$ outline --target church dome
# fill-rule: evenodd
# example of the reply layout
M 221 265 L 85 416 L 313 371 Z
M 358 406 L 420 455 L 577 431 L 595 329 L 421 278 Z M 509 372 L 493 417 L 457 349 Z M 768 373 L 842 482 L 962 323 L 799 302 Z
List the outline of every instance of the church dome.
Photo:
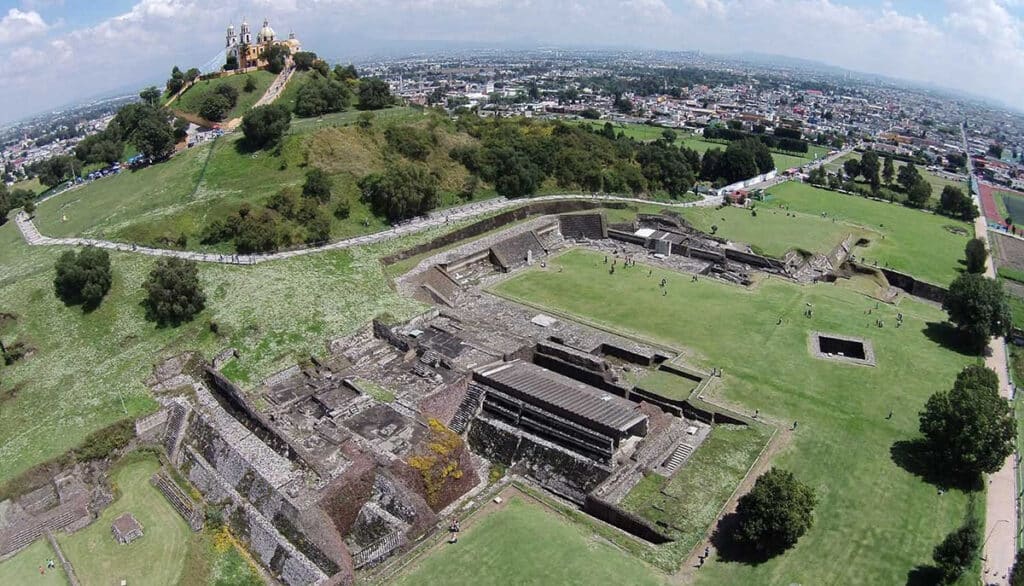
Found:
M 264 21 L 263 26 L 259 33 L 259 35 L 263 41 L 270 41 L 275 39 L 276 35 L 274 31 L 270 26 L 268 21 Z

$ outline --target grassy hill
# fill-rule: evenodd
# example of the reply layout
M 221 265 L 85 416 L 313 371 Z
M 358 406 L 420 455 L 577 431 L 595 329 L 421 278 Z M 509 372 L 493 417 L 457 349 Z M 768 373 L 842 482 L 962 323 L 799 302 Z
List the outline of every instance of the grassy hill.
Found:
M 190 88 L 171 105 L 172 109 L 198 115 L 200 105 L 205 97 L 215 92 L 217 88 L 223 85 L 233 86 L 238 92 L 238 100 L 234 108 L 228 114 L 224 120 L 229 120 L 241 116 L 255 104 L 271 85 L 276 76 L 268 71 L 261 70 L 245 74 L 240 74 L 198 82 Z M 250 77 L 254 80 L 256 87 L 252 92 L 245 92 L 243 88 Z
M 228 215 L 244 203 L 257 207 L 285 186 L 300 187 L 309 168 L 322 168 L 330 174 L 334 185 L 332 206 L 346 199 L 352 211 L 347 219 L 332 218 L 332 238 L 341 238 L 378 231 L 386 225 L 361 202 L 357 181 L 368 174 L 384 170 L 387 160 L 399 156 L 389 150 L 383 137 L 386 127 L 405 123 L 432 130 L 438 142 L 425 162 L 439 178 L 443 204 L 459 203 L 456 195 L 469 172 L 447 156 L 451 147 L 473 141 L 468 135 L 456 132 L 448 123 L 407 107 L 377 112 L 371 129 L 356 128 L 357 111 L 349 111 L 317 119 L 297 120 L 279 150 L 250 152 L 241 145 L 242 135 L 238 132 L 188 150 L 164 163 L 96 182 L 41 204 L 37 213 L 37 224 L 43 233 L 56 236 L 80 235 L 157 246 L 178 246 L 183 235 L 187 249 L 229 251 L 228 245 L 205 246 L 199 243 L 198 234 L 210 220 Z

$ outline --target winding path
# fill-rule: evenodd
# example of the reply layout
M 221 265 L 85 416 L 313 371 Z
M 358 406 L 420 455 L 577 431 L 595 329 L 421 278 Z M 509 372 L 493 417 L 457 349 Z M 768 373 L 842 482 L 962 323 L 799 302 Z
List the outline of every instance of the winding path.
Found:
M 58 238 L 42 235 L 33 222 L 31 217 L 23 211 L 19 211 L 15 219 L 17 226 L 27 244 L 37 246 L 93 246 L 106 249 L 153 256 L 183 258 L 199 262 L 244 265 L 253 265 L 326 251 L 343 249 L 385 241 L 447 224 L 536 202 L 566 200 L 580 200 L 650 204 L 679 208 L 720 205 L 722 197 L 708 197 L 699 201 L 682 203 L 662 202 L 617 196 L 570 194 L 511 200 L 500 198 L 433 212 L 429 215 L 406 222 L 384 231 L 337 241 L 318 246 L 266 254 L 251 254 L 247 255 L 204 253 L 146 247 L 133 244 L 105 240 L 73 237 Z

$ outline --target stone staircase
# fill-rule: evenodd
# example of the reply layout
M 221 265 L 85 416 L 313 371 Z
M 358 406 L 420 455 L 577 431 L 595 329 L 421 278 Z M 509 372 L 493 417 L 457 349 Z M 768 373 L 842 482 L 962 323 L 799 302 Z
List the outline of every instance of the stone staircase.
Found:
M 171 402 L 168 406 L 169 412 L 164 443 L 164 447 L 169 457 L 171 462 L 176 462 L 177 455 L 183 438 L 186 425 L 188 421 L 188 409 L 184 406 L 176 402 Z
M 420 356 L 419 361 L 422 363 L 430 366 L 435 368 L 441 363 L 442 359 L 441 355 L 433 349 L 428 349 Z
M 0 545 L 0 558 L 29 545 L 44 535 L 45 532 L 62 529 L 78 520 L 83 516 L 83 512 L 69 507 L 60 511 L 55 514 L 51 514 L 42 520 L 33 519 L 20 526 L 14 527 Z
M 190 498 L 164 471 L 160 470 L 151 477 L 151 483 L 162 493 L 172 506 L 186 521 L 193 531 L 200 531 L 204 524 L 204 515 L 201 507 Z
M 457 409 L 451 421 L 449 428 L 456 433 L 461 435 L 467 430 L 470 423 L 480 409 L 485 391 L 479 386 L 475 384 L 470 384 L 463 400 Z
M 402 531 L 393 531 L 365 548 L 356 553 L 352 556 L 354 569 L 358 569 L 376 564 L 385 559 L 393 552 L 404 545 L 405 541 L 404 535 Z
M 690 456 L 694 452 L 694 447 L 684 443 L 680 443 L 676 448 L 671 455 L 663 464 L 662 470 L 667 477 L 672 476 Z

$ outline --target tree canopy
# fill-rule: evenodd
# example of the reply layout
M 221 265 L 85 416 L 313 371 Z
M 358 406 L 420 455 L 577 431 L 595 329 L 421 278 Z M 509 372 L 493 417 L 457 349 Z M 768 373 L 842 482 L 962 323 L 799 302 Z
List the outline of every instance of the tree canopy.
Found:
M 777 554 L 795 545 L 797 541 L 813 524 L 813 510 L 816 504 L 816 498 L 812 489 L 798 480 L 791 472 L 775 468 L 758 477 L 752 490 L 738 500 L 736 512 L 739 519 L 735 537 L 737 542 L 769 555 Z
M 392 104 L 394 99 L 386 82 L 378 78 L 365 78 L 360 80 L 358 92 L 359 100 L 359 109 L 366 110 L 375 110 L 382 109 Z
M 999 469 L 1013 450 L 1013 442 L 1016 435 L 1016 425 L 1009 402 L 1000 396 L 996 373 L 982 366 L 972 365 L 962 371 L 950 391 L 938 391 L 929 398 L 920 414 L 919 427 L 931 452 L 936 458 L 936 465 L 957 476 L 969 479 L 982 473 L 992 473 Z
M 946 185 L 941 192 L 938 211 L 943 214 L 952 217 L 957 217 L 966 221 L 971 221 L 975 219 L 979 213 L 973 199 L 969 196 L 960 188 L 950 185 Z
M 144 303 L 147 309 L 147 318 L 160 324 L 175 326 L 190 320 L 204 308 L 206 299 L 199 282 L 197 264 L 193 261 L 177 258 L 161 258 L 156 263 L 142 286 L 147 295 Z
M 108 251 L 92 247 L 87 247 L 77 253 L 73 251 L 66 251 L 58 259 L 55 266 L 56 275 L 54 281 L 55 295 L 67 305 L 82 305 L 85 310 L 92 310 L 99 306 L 112 285 L 112 273 Z
M 974 238 L 969 240 L 965 248 L 966 270 L 970 273 L 980 274 L 985 271 L 988 255 L 988 251 L 984 240 L 980 238 Z
M 302 190 L 302 195 L 314 199 L 320 203 L 326 203 L 330 201 L 332 193 L 332 183 L 326 172 L 319 168 L 314 168 L 306 173 L 306 178 Z
M 291 114 L 286 106 L 279 104 L 271 104 L 254 108 L 242 117 L 242 130 L 246 140 L 252 148 L 262 148 L 274 145 L 281 140 L 290 126 Z
M 362 197 L 373 209 L 374 213 L 385 217 L 390 221 L 399 221 L 425 213 L 438 205 L 439 201 L 437 180 L 423 164 L 397 162 L 382 173 L 368 175 L 359 181 Z
M 981 535 L 975 522 L 969 522 L 947 535 L 941 543 L 934 548 L 932 555 L 944 584 L 950 584 L 958 580 L 971 566 L 977 557 L 982 545 Z
M 311 117 L 318 116 L 328 113 L 343 111 L 350 104 L 352 97 L 352 92 L 346 84 L 340 81 L 330 79 L 317 72 L 312 72 L 299 88 L 296 95 L 295 114 L 301 117 Z
M 1008 335 L 1012 324 L 1010 311 L 1001 282 L 979 274 L 963 273 L 952 282 L 943 302 L 943 309 L 947 311 L 951 322 L 956 325 L 967 342 L 976 350 L 981 351 L 987 343 L 989 337 Z

